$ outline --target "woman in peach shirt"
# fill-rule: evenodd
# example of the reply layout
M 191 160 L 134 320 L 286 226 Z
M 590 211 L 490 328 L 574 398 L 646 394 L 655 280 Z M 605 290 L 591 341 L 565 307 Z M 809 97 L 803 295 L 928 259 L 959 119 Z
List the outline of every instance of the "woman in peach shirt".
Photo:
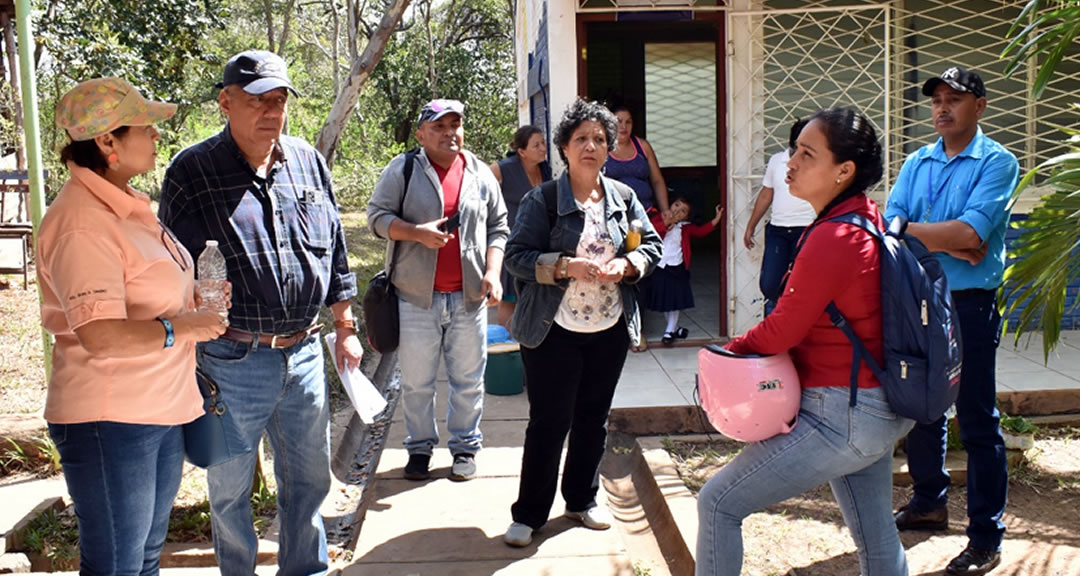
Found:
M 227 320 L 212 311 L 196 312 L 193 263 L 187 251 L 152 214 L 149 197 L 128 186 L 130 178 L 154 169 L 159 134 L 152 124 L 173 116 L 176 105 L 147 101 L 128 83 L 116 78 L 100 78 L 77 85 L 59 101 L 55 121 L 73 140 L 60 153 L 72 174 L 43 219 L 38 238 L 38 277 L 43 291 L 42 322 L 56 338 L 45 412 L 75 508 L 80 534 L 80 570 L 85 574 L 156 573 L 172 504 L 180 483 L 184 454 L 182 426 L 204 413 L 195 378 L 195 343 L 213 339 L 224 332 Z

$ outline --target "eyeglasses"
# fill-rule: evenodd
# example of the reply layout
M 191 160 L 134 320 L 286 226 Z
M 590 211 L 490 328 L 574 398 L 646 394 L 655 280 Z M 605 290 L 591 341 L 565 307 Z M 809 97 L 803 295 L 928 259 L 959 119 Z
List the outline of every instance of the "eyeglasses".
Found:
M 175 263 L 185 272 L 192 266 L 192 262 L 186 251 L 181 248 L 178 240 L 169 229 L 159 222 L 159 226 L 161 229 L 161 240 L 167 249 Z

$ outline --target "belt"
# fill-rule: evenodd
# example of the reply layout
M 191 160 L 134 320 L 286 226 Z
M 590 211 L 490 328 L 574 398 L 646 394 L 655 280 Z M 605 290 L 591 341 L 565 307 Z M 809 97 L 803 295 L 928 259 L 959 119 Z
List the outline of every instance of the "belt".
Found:
M 290 335 L 281 335 L 259 334 L 232 328 L 227 328 L 222 337 L 231 340 L 246 343 L 253 343 L 256 338 L 258 339 L 258 344 L 262 346 L 266 346 L 273 349 L 287 348 L 301 342 L 313 334 L 319 333 L 324 324 L 314 324 L 305 329 Z

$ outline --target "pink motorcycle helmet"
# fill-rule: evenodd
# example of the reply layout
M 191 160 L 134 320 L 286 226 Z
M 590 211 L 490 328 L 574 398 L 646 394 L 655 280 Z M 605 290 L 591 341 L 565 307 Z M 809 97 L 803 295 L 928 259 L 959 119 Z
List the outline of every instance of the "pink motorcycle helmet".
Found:
M 712 425 L 723 435 L 744 442 L 762 441 L 779 434 L 788 434 L 795 427 L 801 400 L 801 388 L 797 372 L 789 355 L 785 353 L 770 356 L 740 355 L 716 345 L 711 345 L 699 350 L 697 384 L 700 403 Z

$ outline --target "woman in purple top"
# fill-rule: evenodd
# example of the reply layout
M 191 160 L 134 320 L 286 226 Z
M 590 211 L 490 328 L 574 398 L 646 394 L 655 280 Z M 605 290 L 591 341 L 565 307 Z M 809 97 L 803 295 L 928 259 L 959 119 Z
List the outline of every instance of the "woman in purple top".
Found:
M 620 106 L 613 109 L 618 121 L 617 141 L 615 146 L 610 152 L 604 167 L 605 176 L 620 181 L 633 189 L 646 209 L 654 208 L 666 213 L 669 209 L 667 187 L 651 145 L 644 139 L 632 135 L 633 121 L 630 111 L 625 107 Z

